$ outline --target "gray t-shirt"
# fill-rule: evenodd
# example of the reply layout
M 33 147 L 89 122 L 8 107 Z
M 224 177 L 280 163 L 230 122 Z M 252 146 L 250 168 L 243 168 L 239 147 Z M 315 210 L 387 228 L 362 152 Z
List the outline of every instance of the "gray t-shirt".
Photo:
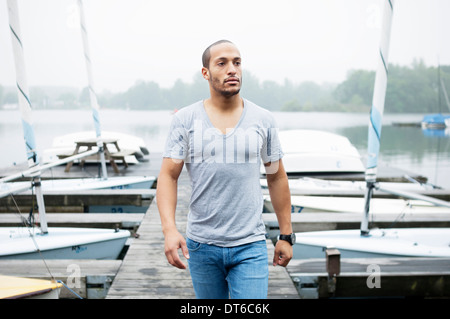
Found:
M 192 190 L 186 234 L 191 240 L 224 247 L 230 247 L 265 239 L 265 228 L 262 216 L 263 200 L 260 183 L 260 174 L 261 160 L 265 163 L 278 161 L 283 156 L 278 137 L 278 131 L 272 113 L 244 99 L 244 107 L 240 120 L 234 129 L 228 129 L 225 135 L 212 125 L 201 101 L 181 109 L 174 115 L 163 156 L 184 161 L 191 179 Z

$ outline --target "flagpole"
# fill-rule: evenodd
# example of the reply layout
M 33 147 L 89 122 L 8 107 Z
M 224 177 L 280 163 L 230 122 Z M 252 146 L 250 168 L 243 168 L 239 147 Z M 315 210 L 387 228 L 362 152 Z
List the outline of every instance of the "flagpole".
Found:
M 16 81 L 18 96 L 18 102 L 22 120 L 22 124 L 26 149 L 27 160 L 29 168 L 37 168 L 32 177 L 32 185 L 35 189 L 38 207 L 41 230 L 43 234 L 48 233 L 44 200 L 41 187 L 41 176 L 40 166 L 37 154 L 35 138 L 33 126 L 31 103 L 29 97 L 29 90 L 26 75 L 24 54 L 23 53 L 23 46 L 21 38 L 19 15 L 17 0 L 7 0 L 9 20 L 16 73 Z
M 364 214 L 361 226 L 361 235 L 366 236 L 369 234 L 368 223 L 369 218 L 370 202 L 375 185 L 377 172 L 377 165 L 380 143 L 382 124 L 382 120 L 384 109 L 388 72 L 388 59 L 390 36 L 393 12 L 394 0 L 384 0 L 382 29 L 381 33 L 379 53 L 378 64 L 375 81 L 373 97 L 368 134 L 368 156 L 365 177 L 367 185 L 365 197 Z
M 90 100 L 95 128 L 97 140 L 97 148 L 98 146 L 101 161 L 102 171 L 102 178 L 107 180 L 107 174 L 105 156 L 104 148 L 102 139 L 101 134 L 101 129 L 99 111 L 99 107 L 96 94 L 94 88 L 94 84 L 92 70 L 88 38 L 83 7 L 82 0 L 78 0 L 80 19 L 81 32 L 84 51 L 85 60 L 88 79 L 88 84 Z

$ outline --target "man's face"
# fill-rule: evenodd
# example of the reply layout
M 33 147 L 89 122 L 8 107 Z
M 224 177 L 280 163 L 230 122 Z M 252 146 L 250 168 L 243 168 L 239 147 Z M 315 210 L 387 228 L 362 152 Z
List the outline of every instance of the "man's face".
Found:
M 242 79 L 241 60 L 240 54 L 237 48 L 232 43 L 222 43 L 211 48 L 210 51 L 211 59 L 210 57 L 209 69 L 203 68 L 202 71 L 203 75 L 209 82 L 211 88 L 218 93 L 226 97 L 230 97 L 239 93 L 241 86 Z

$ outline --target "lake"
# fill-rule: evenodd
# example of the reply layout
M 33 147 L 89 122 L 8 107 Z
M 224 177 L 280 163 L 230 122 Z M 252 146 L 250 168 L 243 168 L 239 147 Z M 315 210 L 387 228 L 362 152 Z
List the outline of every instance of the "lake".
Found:
M 450 189 L 450 135 L 437 136 L 436 132 L 423 131 L 420 127 L 398 126 L 391 124 L 397 122 L 410 122 L 419 123 L 424 114 L 384 114 L 379 165 L 398 168 L 428 177 L 429 182 Z M 357 113 L 305 112 L 274 112 L 280 130 L 293 129 L 314 129 L 327 131 L 346 136 L 360 152 L 364 164 L 366 161 L 369 114 Z M 143 138 L 151 152 L 162 152 L 172 115 L 172 111 L 100 110 L 100 116 L 103 130 L 130 134 Z M 91 110 L 39 110 L 33 112 L 37 149 L 40 154 L 45 148 L 50 148 L 54 137 L 79 131 L 94 130 Z M 14 163 L 21 163 L 26 160 L 20 114 L 19 110 L 1 110 L 0 115 L 0 144 L 1 150 L 0 167 L 10 166 Z

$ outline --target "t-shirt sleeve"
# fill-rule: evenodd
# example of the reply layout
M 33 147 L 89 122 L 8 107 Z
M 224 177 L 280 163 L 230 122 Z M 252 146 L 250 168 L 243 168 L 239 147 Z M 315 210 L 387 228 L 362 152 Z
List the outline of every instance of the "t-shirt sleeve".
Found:
M 188 142 L 188 136 L 186 130 L 182 124 L 179 118 L 175 115 L 172 120 L 166 142 L 165 147 L 163 154 L 163 157 L 184 160 L 187 156 L 189 151 L 188 148 L 189 143 Z
M 284 153 L 283 153 L 279 138 L 279 133 L 278 135 L 279 130 L 274 119 L 272 117 L 271 119 L 265 133 L 265 137 L 261 152 L 261 156 L 263 163 L 275 162 L 279 160 L 283 157 Z

